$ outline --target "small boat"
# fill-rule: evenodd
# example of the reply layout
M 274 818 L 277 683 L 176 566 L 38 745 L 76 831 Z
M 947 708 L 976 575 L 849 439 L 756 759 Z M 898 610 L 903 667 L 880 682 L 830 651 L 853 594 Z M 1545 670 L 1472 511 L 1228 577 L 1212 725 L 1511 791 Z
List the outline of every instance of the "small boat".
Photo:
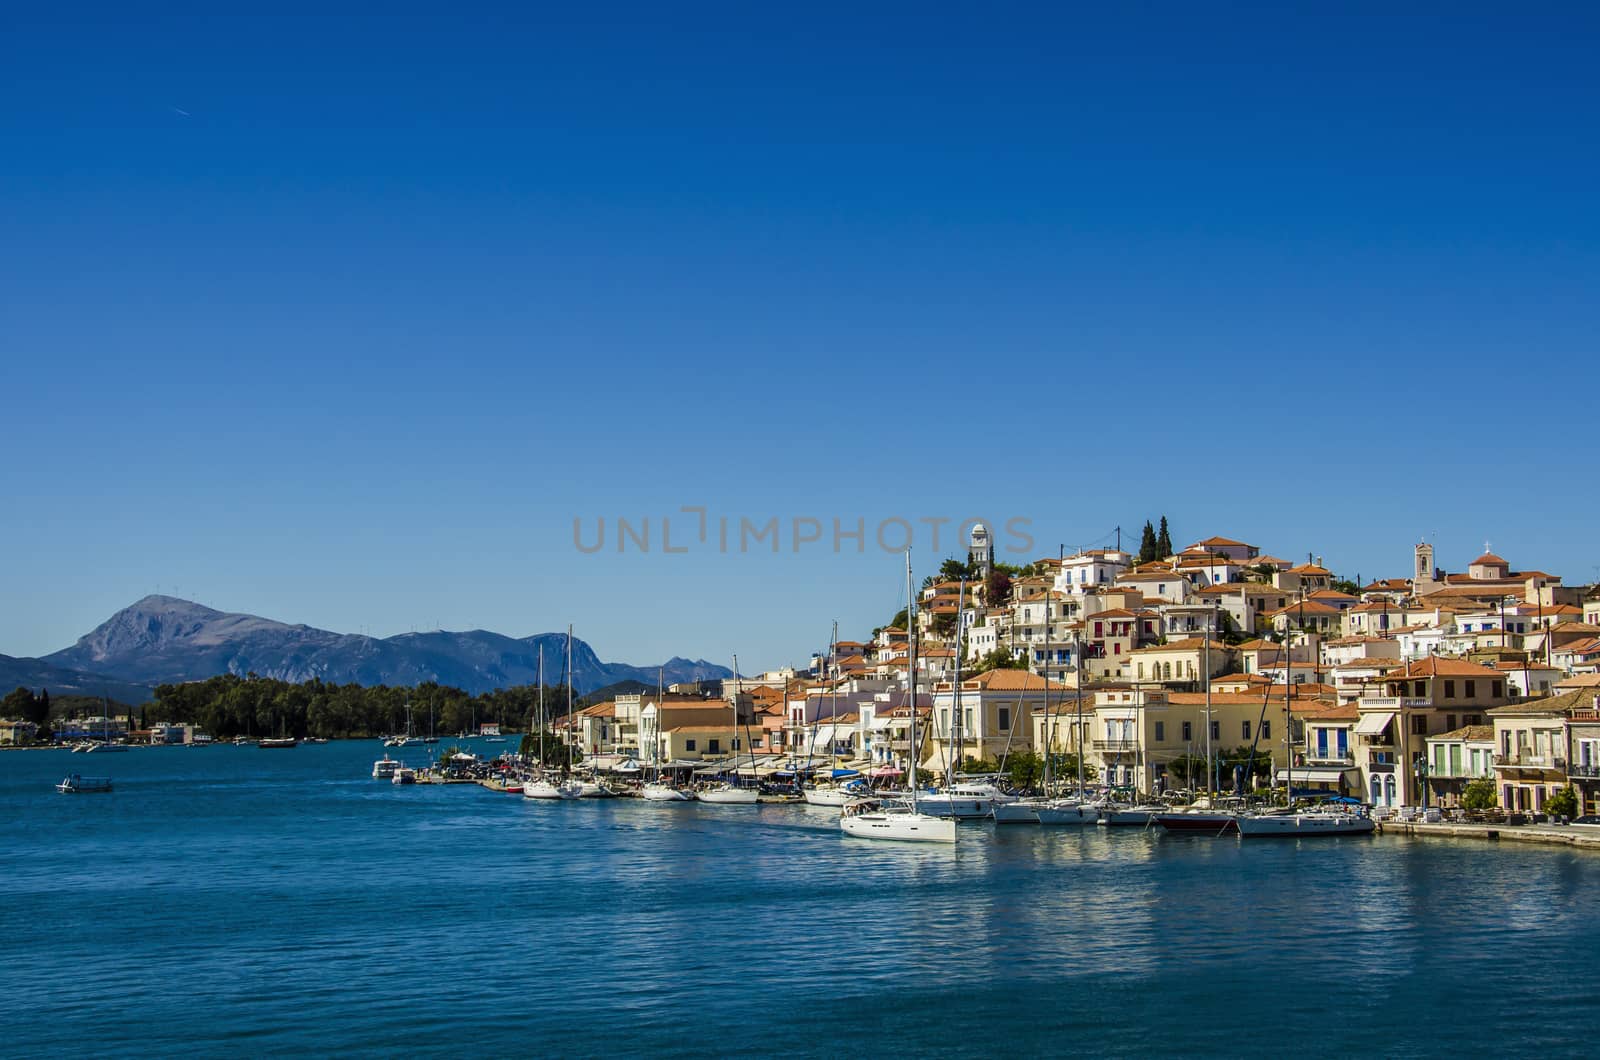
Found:
M 658 782 L 645 784 L 641 790 L 641 796 L 644 800 L 654 802 L 683 802 L 694 801 L 695 797 L 692 793 Z
M 287 749 L 297 747 L 298 739 L 291 737 L 283 737 L 281 738 L 263 738 L 256 745 L 261 749 Z
M 416 770 L 412 768 L 402 766 L 394 771 L 391 778 L 391 783 L 397 785 L 411 785 L 417 783 L 417 777 Z
M 391 758 L 386 754 L 383 759 L 374 762 L 372 773 L 373 779 L 392 780 L 397 770 L 401 767 L 401 763 Z
M 844 834 L 855 837 L 883 840 L 946 843 L 956 843 L 957 821 L 952 817 L 937 817 L 921 813 L 911 801 L 863 800 L 847 806 L 841 811 L 840 826 Z
M 86 753 L 104 753 L 125 752 L 129 750 L 128 745 L 117 743 L 105 742 L 103 743 L 92 743 L 84 748 Z
M 61 782 L 56 785 L 56 790 L 60 793 L 103 793 L 112 791 L 112 779 L 108 777 L 97 778 L 87 777 L 75 773 L 68 776 Z
M 1040 806 L 1049 804 L 1049 800 L 1026 798 L 1007 803 L 994 805 L 993 816 L 996 824 L 1040 824 L 1041 820 L 1038 813 Z
M 1318 812 L 1251 815 L 1237 817 L 1236 828 L 1241 837 L 1268 837 L 1297 838 L 1319 836 L 1370 835 L 1375 831 L 1375 822 L 1365 814 Z
M 696 792 L 696 797 L 699 801 L 714 804 L 737 805 L 755 805 L 758 801 L 758 792 L 752 788 L 743 788 L 731 783 L 724 783 Z
M 617 793 L 596 779 L 579 779 L 573 782 L 579 786 L 579 797 L 587 799 L 608 798 L 617 797 Z
M 232 742 L 234 746 L 241 747 L 256 746 L 256 741 L 243 736 L 235 738 Z

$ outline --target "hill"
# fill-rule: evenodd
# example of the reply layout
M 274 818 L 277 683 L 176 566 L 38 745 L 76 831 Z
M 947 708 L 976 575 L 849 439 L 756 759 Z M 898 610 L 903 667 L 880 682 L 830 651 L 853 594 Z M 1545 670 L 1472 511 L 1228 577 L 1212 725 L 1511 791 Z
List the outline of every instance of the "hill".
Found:
M 387 638 L 338 633 L 244 614 L 221 612 L 190 601 L 164 596 L 149 596 L 116 613 L 73 645 L 37 661 L 52 667 L 113 675 L 127 683 L 144 686 L 198 680 L 224 673 L 256 674 L 296 683 L 314 678 L 339 683 L 409 686 L 432 680 L 474 693 L 535 682 L 542 649 L 545 683 L 556 684 L 562 680 L 566 636 L 555 632 L 515 638 L 484 630 L 403 634 Z M 573 686 L 580 694 L 625 680 L 645 681 L 653 688 L 659 667 L 603 662 L 584 641 L 574 638 L 572 646 Z M 668 683 L 732 676 L 728 669 L 708 662 L 675 657 L 662 665 Z

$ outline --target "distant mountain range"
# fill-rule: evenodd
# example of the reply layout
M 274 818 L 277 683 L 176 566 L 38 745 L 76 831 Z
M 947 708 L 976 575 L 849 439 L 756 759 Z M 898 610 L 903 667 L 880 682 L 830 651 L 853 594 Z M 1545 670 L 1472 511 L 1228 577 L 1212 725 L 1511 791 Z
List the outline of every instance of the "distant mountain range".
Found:
M 563 676 L 565 634 L 546 633 L 518 639 L 487 631 L 413 633 L 384 638 L 338 633 L 241 614 L 221 612 L 190 601 L 153 594 L 120 611 L 70 647 L 37 660 L 0 658 L 0 690 L 20 685 L 83 689 L 89 694 L 101 694 L 97 682 L 118 681 L 124 700 L 142 685 L 146 691 L 134 701 L 147 699 L 150 685 L 198 680 L 224 673 L 251 673 L 293 682 L 319 678 L 329 682 L 410 686 L 431 680 L 475 693 L 535 682 L 541 646 L 546 683 L 558 684 Z M 580 694 L 630 679 L 654 687 L 660 670 L 668 684 L 731 677 L 729 669 L 706 661 L 674 657 L 659 667 L 602 662 L 585 641 L 572 639 L 573 686 Z
M 76 695 L 99 697 L 104 696 L 118 702 L 140 704 L 151 698 L 151 687 L 142 684 L 126 682 L 106 675 L 81 672 L 50 665 L 41 660 L 0 655 L 0 696 L 19 686 L 35 690 L 48 689 L 53 696 Z

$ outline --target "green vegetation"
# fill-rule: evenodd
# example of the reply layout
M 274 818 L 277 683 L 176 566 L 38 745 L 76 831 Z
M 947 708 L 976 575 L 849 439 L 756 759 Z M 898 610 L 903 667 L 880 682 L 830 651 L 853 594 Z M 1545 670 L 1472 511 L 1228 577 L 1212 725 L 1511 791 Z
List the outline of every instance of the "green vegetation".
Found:
M 1497 794 L 1494 781 L 1488 778 L 1480 778 L 1470 782 L 1464 787 L 1462 804 L 1465 809 L 1477 811 L 1492 809 L 1497 805 Z
M 1361 594 L 1361 587 L 1354 581 L 1347 579 L 1334 579 L 1331 584 L 1334 590 L 1350 595 L 1359 597 Z
M 1162 515 L 1159 519 L 1159 531 L 1147 520 L 1142 530 L 1140 544 L 1135 563 L 1142 564 L 1163 559 L 1175 553 L 1166 516 Z
M 972 673 L 982 673 L 998 669 L 1028 669 L 1027 663 L 1024 659 L 1015 657 L 1006 648 L 998 647 L 966 667 Z
M 413 733 L 427 734 L 431 712 L 435 732 L 471 731 L 482 722 L 496 722 L 505 730 L 525 729 L 537 709 L 538 687 L 524 686 L 493 691 L 474 697 L 462 690 L 429 682 L 413 688 L 330 684 L 317 680 L 296 684 L 253 676 L 222 675 L 198 682 L 159 686 L 144 713 L 146 722 L 192 722 L 220 740 L 240 735 L 274 735 L 280 733 L 298 737 L 366 737 L 405 731 L 407 702 L 411 708 Z M 545 689 L 545 703 L 553 715 L 564 710 L 566 691 L 563 685 Z
M 1571 817 L 1577 816 L 1579 812 L 1579 803 L 1577 795 L 1573 787 L 1568 785 L 1556 794 L 1550 797 L 1545 804 L 1545 811 L 1552 815 Z

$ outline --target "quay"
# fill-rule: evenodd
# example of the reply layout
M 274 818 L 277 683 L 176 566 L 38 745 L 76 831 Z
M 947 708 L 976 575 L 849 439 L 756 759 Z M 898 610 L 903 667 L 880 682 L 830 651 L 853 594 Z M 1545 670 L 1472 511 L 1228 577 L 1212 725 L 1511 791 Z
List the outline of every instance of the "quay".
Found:
M 1584 825 L 1510 825 L 1495 823 L 1471 823 L 1455 822 L 1433 823 L 1391 820 L 1382 822 L 1382 834 L 1412 837 L 1461 838 L 1495 841 L 1510 841 L 1541 844 L 1573 846 L 1600 850 L 1600 827 Z

